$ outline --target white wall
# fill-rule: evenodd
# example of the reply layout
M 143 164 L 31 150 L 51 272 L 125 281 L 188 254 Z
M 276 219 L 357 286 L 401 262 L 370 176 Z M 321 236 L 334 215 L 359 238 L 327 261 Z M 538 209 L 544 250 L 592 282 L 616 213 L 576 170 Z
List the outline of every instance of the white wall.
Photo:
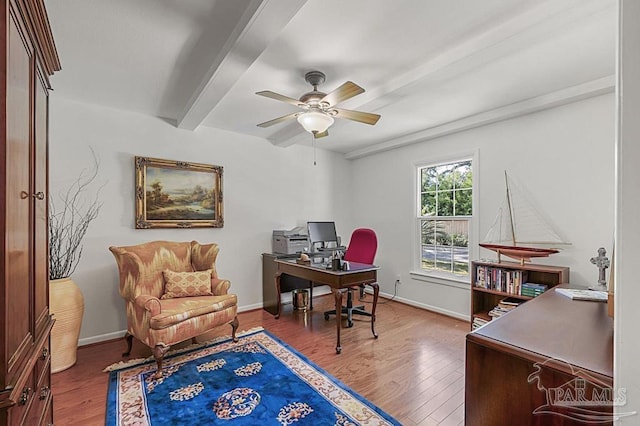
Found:
M 623 417 L 615 424 L 637 425 L 640 408 L 640 344 L 638 334 L 640 286 L 638 284 L 638 242 L 640 238 L 640 204 L 638 195 L 640 183 L 640 169 L 637 164 L 640 159 L 640 146 L 638 142 L 640 133 L 640 79 L 640 28 L 637 23 L 640 18 L 640 3 L 635 0 L 619 0 L 619 24 L 617 81 L 618 97 L 616 171 L 617 178 L 616 195 L 616 233 L 614 327 L 615 332 L 614 367 L 614 384 L 618 392 L 626 391 L 626 404 L 615 408 L 616 413 L 622 414 L 634 412 L 635 416 Z
M 90 162 L 90 145 L 101 159 L 100 182 L 107 182 L 102 191 L 103 209 L 87 233 L 82 261 L 73 277 L 85 294 L 85 313 L 80 344 L 116 337 L 126 328 L 125 312 L 117 288 L 117 268 L 107 246 L 133 244 L 157 239 L 213 241 L 222 245 L 218 263 L 220 275 L 231 280 L 242 310 L 261 306 L 261 253 L 270 251 L 271 231 L 300 225 L 309 220 L 335 220 L 345 242 L 354 227 L 367 226 L 376 230 L 379 240 L 377 262 L 381 267 L 379 281 L 383 292 L 393 294 L 396 276 L 400 274 L 399 300 L 463 318 L 469 315 L 469 290 L 467 285 L 444 285 L 433 280 L 417 280 L 410 273 L 413 267 L 414 163 L 462 153 L 478 152 L 475 174 L 479 191 L 477 211 L 480 239 L 487 231 L 504 196 L 503 170 L 507 170 L 525 189 L 535 206 L 573 245 L 548 259 L 535 262 L 570 266 L 572 284 L 586 286 L 596 282 L 598 269 L 588 261 L 601 246 L 612 252 L 614 206 L 614 96 L 605 95 L 351 161 L 344 160 L 340 155 L 318 149 L 318 166 L 313 166 L 313 151 L 308 147 L 276 148 L 264 140 L 204 127 L 194 132 L 181 130 L 160 119 L 56 98 L 54 93 L 51 104 L 50 133 L 50 194 L 68 185 Z M 225 226 L 221 229 L 134 230 L 134 174 L 133 159 L 134 155 L 224 165 Z M 491 252 L 481 251 L 479 257 L 493 257 Z
M 599 247 L 605 247 L 610 256 L 612 252 L 614 211 L 614 94 L 608 94 L 521 117 L 419 143 L 402 148 L 355 160 L 353 164 L 354 223 L 371 226 L 378 234 L 380 248 L 377 260 L 381 267 L 380 278 L 381 291 L 392 293 L 396 275 L 400 274 L 402 283 L 398 288 L 398 296 L 406 301 L 462 318 L 469 315 L 469 286 L 453 286 L 415 279 L 410 273 L 413 267 L 413 245 L 417 240 L 414 236 L 414 164 L 418 162 L 445 159 L 456 153 L 478 153 L 478 161 L 473 168 L 479 191 L 476 212 L 479 224 L 478 236 L 482 239 L 494 221 L 497 210 L 504 198 L 504 170 L 514 177 L 529 195 L 534 206 L 572 245 L 555 255 L 534 262 L 569 266 L 572 285 L 586 286 L 597 283 L 598 269 L 589 262 Z M 495 253 L 481 249 L 479 257 L 495 259 Z
M 238 294 L 240 309 L 262 307 L 262 284 L 261 253 L 271 251 L 271 233 L 273 229 L 288 229 L 305 224 L 307 220 L 336 220 L 339 235 L 350 235 L 349 164 L 341 155 L 317 150 L 317 166 L 313 167 L 313 150 L 309 147 L 295 146 L 286 149 L 275 147 L 265 140 L 203 127 L 194 132 L 178 129 L 161 119 L 57 98 L 53 92 L 51 102 L 50 127 L 50 194 L 54 196 L 77 178 L 82 169 L 91 167 L 91 146 L 101 161 L 98 181 L 106 184 L 100 195 L 103 206 L 98 218 L 91 224 L 84 242 L 84 249 L 80 263 L 73 277 L 85 296 L 85 313 L 81 333 L 81 344 L 121 336 L 120 331 L 127 329 L 124 304 L 118 293 L 118 279 L 116 263 L 108 248 L 112 245 L 130 245 L 158 239 L 184 241 L 217 242 L 221 247 L 217 265 L 220 276 L 231 280 L 233 292 Z M 224 166 L 224 228 L 136 230 L 134 226 L 134 155 L 219 165 Z

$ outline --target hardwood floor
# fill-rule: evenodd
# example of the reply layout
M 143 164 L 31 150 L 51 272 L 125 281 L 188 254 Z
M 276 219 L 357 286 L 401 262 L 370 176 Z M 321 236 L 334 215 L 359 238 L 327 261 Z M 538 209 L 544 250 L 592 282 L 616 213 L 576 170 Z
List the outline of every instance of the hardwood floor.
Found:
M 342 354 L 335 354 L 335 321 L 324 321 L 323 312 L 332 308 L 333 296 L 327 295 L 314 298 L 314 310 L 310 312 L 292 311 L 291 305 L 285 305 L 279 321 L 262 309 L 239 314 L 240 330 L 262 327 L 293 347 L 329 373 L 394 417 L 404 425 L 458 425 L 464 423 L 464 352 L 465 336 L 469 329 L 469 323 L 392 301 L 378 304 L 376 328 L 380 338 L 373 339 L 368 318 L 355 316 L 354 327 L 342 329 Z M 104 425 L 108 374 L 101 371 L 109 364 L 123 360 L 121 354 L 126 348 L 124 339 L 96 344 L 79 348 L 77 364 L 68 370 L 52 375 L 55 425 Z M 135 339 L 131 358 L 150 356 L 150 351 Z M 230 334 L 230 327 L 223 327 L 206 338 Z

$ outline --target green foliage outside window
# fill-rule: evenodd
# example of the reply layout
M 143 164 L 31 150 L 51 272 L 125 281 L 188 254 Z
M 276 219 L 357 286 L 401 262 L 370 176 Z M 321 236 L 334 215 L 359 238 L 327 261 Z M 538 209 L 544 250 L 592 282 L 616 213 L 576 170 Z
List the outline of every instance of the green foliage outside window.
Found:
M 420 168 L 420 196 L 421 246 L 421 262 L 424 269 L 450 272 L 456 274 L 468 274 L 469 219 L 473 212 L 472 194 L 473 178 L 471 160 Z
M 421 169 L 421 179 L 422 183 L 421 192 L 421 210 L 422 216 L 472 216 L 472 178 L 471 161 L 463 161 L 465 162 L 455 163 L 424 168 Z

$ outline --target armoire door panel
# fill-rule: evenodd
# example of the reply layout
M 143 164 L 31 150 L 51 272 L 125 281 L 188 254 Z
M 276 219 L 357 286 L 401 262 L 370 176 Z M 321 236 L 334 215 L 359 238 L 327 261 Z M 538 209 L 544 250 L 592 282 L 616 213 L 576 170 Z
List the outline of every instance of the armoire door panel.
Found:
M 32 233 L 30 223 L 30 208 L 33 204 L 30 181 L 30 126 L 31 118 L 32 52 L 25 44 L 13 19 L 9 19 L 8 46 L 7 93 L 6 124 L 6 203 L 5 276 L 7 305 L 6 322 L 6 353 L 10 365 L 19 363 L 25 353 L 19 353 L 28 349 L 24 341 L 32 338 L 32 321 L 33 309 L 30 301 L 33 296 L 30 271 L 31 263 L 30 253 Z
M 36 332 L 40 333 L 41 328 L 48 320 L 47 316 L 48 312 L 48 234 L 47 177 L 46 173 L 48 160 L 47 156 L 48 112 L 48 94 L 38 67 L 38 77 L 35 83 L 35 117 L 34 142 L 33 191 L 36 196 L 34 200 L 34 245 L 33 250 L 34 262 L 33 266 L 34 274 L 34 299 L 36 326 Z M 42 200 L 38 195 L 42 193 Z

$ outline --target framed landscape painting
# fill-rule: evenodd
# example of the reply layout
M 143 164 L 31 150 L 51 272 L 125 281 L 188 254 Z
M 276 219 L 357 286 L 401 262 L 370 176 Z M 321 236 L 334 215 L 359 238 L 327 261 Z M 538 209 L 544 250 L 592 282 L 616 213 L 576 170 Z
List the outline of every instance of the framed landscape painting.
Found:
M 222 187 L 223 167 L 219 166 L 135 156 L 136 189 L 136 229 L 160 228 L 223 227 L 223 196 Z

